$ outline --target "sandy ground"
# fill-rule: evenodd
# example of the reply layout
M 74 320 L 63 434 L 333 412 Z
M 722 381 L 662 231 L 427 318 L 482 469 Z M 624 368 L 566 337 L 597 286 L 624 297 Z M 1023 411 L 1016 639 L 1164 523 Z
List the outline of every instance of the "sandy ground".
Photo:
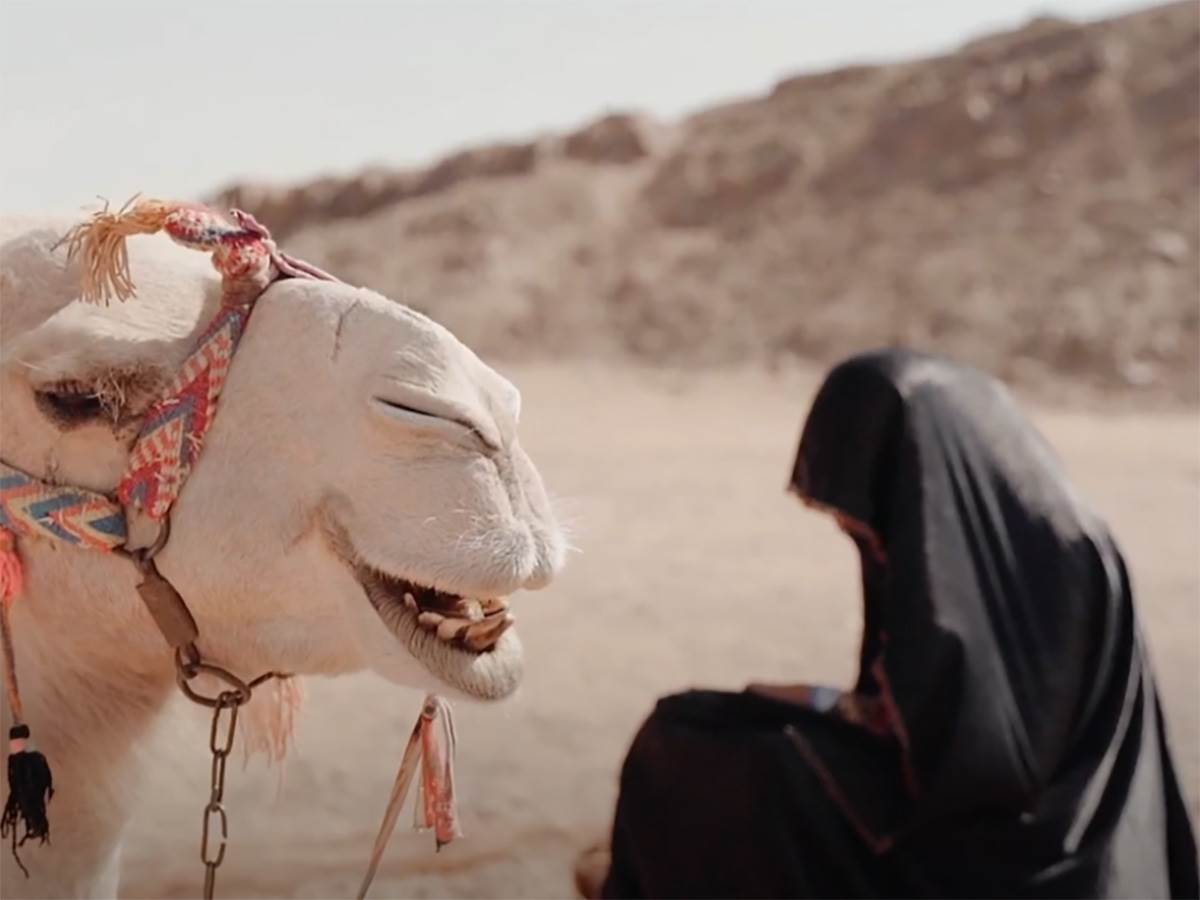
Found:
M 499 706 L 458 706 L 460 780 L 466 838 L 434 856 L 431 837 L 398 830 L 372 897 L 572 897 L 570 868 L 577 847 L 605 829 L 615 797 L 615 776 L 629 739 L 658 694 L 693 685 L 737 688 L 752 679 L 844 683 L 851 678 L 860 625 L 854 552 L 832 524 L 785 496 L 783 488 L 814 381 L 800 373 L 773 377 L 755 373 L 683 375 L 579 368 L 510 368 L 526 399 L 522 438 L 557 496 L 578 548 L 561 580 L 546 592 L 518 597 L 518 615 L 528 657 L 528 677 L 519 695 Z M 362 676 L 308 684 L 310 700 L 283 784 L 259 764 L 229 772 L 230 849 L 218 882 L 219 896 L 352 897 L 421 695 Z M 1040 410 L 1035 415 L 1084 492 L 1112 524 L 1130 561 L 1190 804 L 1200 810 L 1200 562 L 1200 425 L 1192 414 L 1111 417 Z M 165 730 L 162 767 L 152 770 L 141 813 L 128 838 L 123 894 L 132 897 L 194 896 L 199 884 L 198 837 L 208 774 L 204 717 L 180 708 Z

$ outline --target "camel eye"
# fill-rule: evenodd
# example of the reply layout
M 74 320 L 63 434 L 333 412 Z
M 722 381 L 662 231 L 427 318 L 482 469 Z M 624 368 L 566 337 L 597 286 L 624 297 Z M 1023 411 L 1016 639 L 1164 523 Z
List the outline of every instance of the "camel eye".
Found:
M 424 411 L 399 402 L 380 397 L 374 398 L 386 407 L 412 416 L 438 419 L 445 418 L 433 413 Z
M 60 382 L 36 389 L 36 398 L 38 406 L 46 415 L 62 425 L 76 425 L 99 419 L 105 415 L 105 406 L 102 399 L 92 386 L 77 382 Z
M 482 430 L 469 422 L 454 415 L 453 411 L 433 412 L 411 406 L 398 400 L 377 396 L 372 401 L 375 408 L 383 413 L 388 419 L 416 426 L 421 429 L 448 434 L 453 438 L 467 433 L 486 448 L 493 451 L 498 448 L 486 438 Z

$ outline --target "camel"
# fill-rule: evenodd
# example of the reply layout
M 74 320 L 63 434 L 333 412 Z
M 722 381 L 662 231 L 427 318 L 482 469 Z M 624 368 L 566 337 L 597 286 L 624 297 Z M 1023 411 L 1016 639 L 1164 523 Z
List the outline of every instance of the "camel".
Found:
M 247 679 L 265 671 L 331 676 L 371 669 L 397 685 L 483 700 L 511 695 L 521 679 L 522 650 L 508 613 L 489 634 L 465 639 L 462 624 L 517 590 L 545 587 L 563 564 L 564 540 L 537 471 L 517 440 L 520 393 L 439 324 L 378 294 L 339 283 L 285 280 L 264 291 L 233 361 L 215 422 L 170 518 L 170 537 L 156 563 L 188 601 L 206 658 Z M 51 843 L 21 847 L 27 879 L 4 850 L 0 894 L 6 897 L 113 897 L 118 887 L 121 845 L 154 724 L 175 695 L 171 655 L 135 590 L 140 576 L 126 557 L 27 539 L 20 544 L 26 584 L 11 611 L 26 719 L 54 771 Z M 138 296 L 105 306 L 79 302 L 79 273 L 58 244 L 71 220 L 0 219 L 0 460 L 38 478 L 107 493 L 116 487 L 145 409 L 179 365 L 218 304 L 221 284 L 204 257 L 155 237 L 134 237 L 128 248 Z

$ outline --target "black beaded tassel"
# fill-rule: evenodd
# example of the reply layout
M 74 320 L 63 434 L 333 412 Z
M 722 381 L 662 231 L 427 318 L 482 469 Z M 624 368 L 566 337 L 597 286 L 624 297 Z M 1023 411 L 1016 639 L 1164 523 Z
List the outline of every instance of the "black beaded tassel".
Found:
M 54 794 L 51 770 L 43 753 L 27 748 L 30 731 L 27 725 L 21 724 L 9 729 L 10 749 L 7 766 L 9 793 L 0 822 L 0 837 L 11 837 L 13 855 L 28 878 L 28 872 L 17 853 L 18 847 L 31 839 L 46 843 L 49 839 L 49 825 L 46 806 Z M 24 832 L 18 839 L 19 826 L 23 822 Z
M 0 821 L 0 838 L 10 838 L 13 855 L 26 877 L 30 874 L 18 856 L 18 848 L 31 839 L 46 844 L 50 838 L 46 806 L 54 794 L 51 769 L 44 755 L 29 747 L 31 733 L 28 725 L 23 722 L 23 711 L 16 678 L 14 654 L 8 604 L 0 597 L 0 633 L 4 654 L 4 674 L 11 713 L 15 723 L 10 729 L 7 767 L 9 792 Z M 22 825 L 24 834 L 18 834 Z

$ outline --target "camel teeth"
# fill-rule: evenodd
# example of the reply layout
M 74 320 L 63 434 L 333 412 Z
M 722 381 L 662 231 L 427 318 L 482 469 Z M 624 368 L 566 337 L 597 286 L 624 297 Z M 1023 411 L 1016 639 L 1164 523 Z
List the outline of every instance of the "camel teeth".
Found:
M 468 620 L 461 618 L 445 618 L 437 627 L 437 637 L 444 641 L 449 642 L 462 637 L 473 624 Z
M 463 617 L 473 622 L 481 621 L 485 615 L 483 605 L 477 600 L 471 599 L 463 600 L 462 609 Z
M 429 630 L 437 630 L 443 621 L 445 617 L 438 613 L 432 612 L 421 612 L 418 616 L 418 624 Z
M 483 600 L 481 606 L 484 617 L 490 616 L 500 612 L 506 611 L 509 607 L 507 599 L 503 597 L 494 597 Z
M 489 617 L 482 622 L 473 624 L 466 632 L 463 638 L 464 645 L 472 651 L 479 652 L 490 649 L 495 646 L 502 634 L 514 624 L 515 620 L 511 614 L 505 613 Z
M 404 603 L 407 608 L 414 611 L 418 609 L 418 605 L 414 595 L 410 592 L 405 592 L 403 596 Z

